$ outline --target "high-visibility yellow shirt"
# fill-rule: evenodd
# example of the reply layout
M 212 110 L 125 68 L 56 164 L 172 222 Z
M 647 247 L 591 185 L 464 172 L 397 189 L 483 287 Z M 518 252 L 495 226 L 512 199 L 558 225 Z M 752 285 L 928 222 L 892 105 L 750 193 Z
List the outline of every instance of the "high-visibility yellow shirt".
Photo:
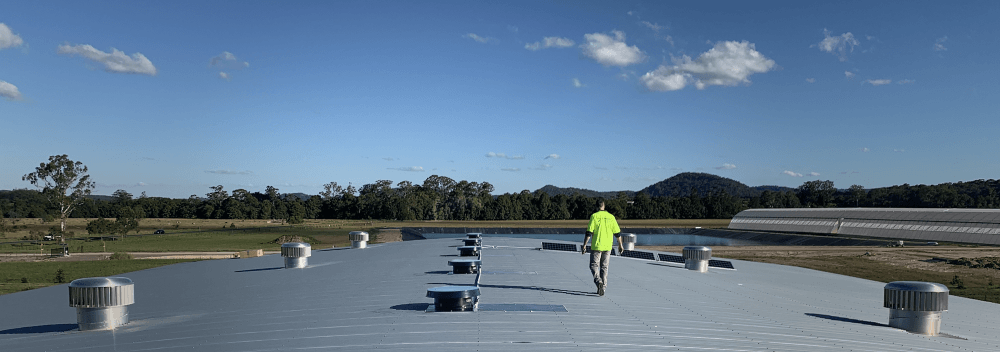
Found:
M 592 214 L 590 220 L 587 231 L 594 234 L 591 240 L 591 249 L 598 251 L 608 251 L 613 248 L 614 234 L 620 233 L 620 229 L 614 216 L 606 211 L 599 211 Z

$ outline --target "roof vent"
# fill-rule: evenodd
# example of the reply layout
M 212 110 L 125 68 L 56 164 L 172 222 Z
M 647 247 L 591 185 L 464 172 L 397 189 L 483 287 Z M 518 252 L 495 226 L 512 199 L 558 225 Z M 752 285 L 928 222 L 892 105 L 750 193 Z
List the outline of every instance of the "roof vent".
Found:
M 480 251 L 481 247 L 477 246 L 461 246 L 457 248 L 460 252 L 460 256 L 478 256 Z
M 134 304 L 134 285 L 132 280 L 124 277 L 99 277 L 95 278 L 83 278 L 72 281 L 69 286 L 69 303 L 71 307 L 77 308 L 77 321 L 80 331 L 113 329 L 129 323 L 127 305 Z
M 481 234 L 482 233 L 468 233 L 467 235 L 469 239 L 478 239 L 482 237 Z
M 888 283 L 884 288 L 884 307 L 890 308 L 889 326 L 915 333 L 933 336 L 938 335 L 940 328 L 942 311 L 947 311 L 948 305 L 949 289 L 944 285 L 936 283 L 912 281 L 898 281 Z
M 711 258 L 711 248 L 703 246 L 685 246 L 682 250 L 685 266 L 686 269 L 702 272 L 707 272 L 709 261 Z
M 621 242 L 624 247 L 624 249 L 630 251 L 634 250 L 635 245 L 637 237 L 635 234 L 628 233 L 630 234 L 621 234 L 620 239 Z
M 426 297 L 434 298 L 434 308 L 436 312 L 474 311 L 477 307 L 480 291 L 478 287 L 474 286 L 443 286 L 428 289 Z
M 284 258 L 285 268 L 305 268 L 308 264 L 308 259 L 311 255 L 311 245 L 307 243 L 292 242 L 282 244 L 281 249 L 281 254 Z
M 463 239 L 465 246 L 477 246 L 481 244 L 481 242 L 479 238 L 474 238 L 476 239 Z
M 454 259 L 456 260 L 451 260 L 447 263 L 452 266 L 454 274 L 474 274 L 479 272 L 482 262 L 478 259 Z
M 354 231 L 349 233 L 349 237 L 352 244 L 352 248 L 359 249 L 366 248 L 366 244 L 369 239 L 369 233 L 362 231 Z

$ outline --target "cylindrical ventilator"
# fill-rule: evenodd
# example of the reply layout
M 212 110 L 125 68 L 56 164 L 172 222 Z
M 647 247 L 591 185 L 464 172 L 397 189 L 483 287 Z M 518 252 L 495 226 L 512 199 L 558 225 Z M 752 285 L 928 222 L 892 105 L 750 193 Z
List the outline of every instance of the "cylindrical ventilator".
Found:
M 474 274 L 479 273 L 482 261 L 478 259 L 455 259 L 447 263 L 453 267 L 453 274 Z
M 685 263 L 685 268 L 700 272 L 707 272 L 708 268 L 708 263 L 711 258 L 711 248 L 703 246 L 687 246 L 682 249 L 682 252 Z
M 134 285 L 131 279 L 123 277 L 98 277 L 96 278 L 83 278 L 72 281 L 69 286 L 69 306 L 77 308 L 77 321 L 80 331 L 113 329 L 129 322 L 127 306 L 134 303 Z
M 362 231 L 354 231 L 349 233 L 349 237 L 352 244 L 352 248 L 359 249 L 366 248 L 366 244 L 369 239 L 369 233 Z
M 479 287 L 473 286 L 442 286 L 428 289 L 426 297 L 435 298 L 435 312 L 472 311 L 476 310 L 480 293 Z
M 461 246 L 457 248 L 460 252 L 460 256 L 478 256 L 480 251 L 481 247 L 477 246 Z
M 630 251 L 634 250 L 637 237 L 635 234 L 628 233 L 630 234 L 620 234 L 620 240 L 625 250 L 629 250 Z
M 890 308 L 889 326 L 920 334 L 934 336 L 939 334 L 941 321 L 941 312 L 948 310 L 948 303 L 949 289 L 944 285 L 936 283 L 912 281 L 897 281 L 886 284 L 884 288 L 884 307 Z
M 284 258 L 285 268 L 305 268 L 308 264 L 308 259 L 311 255 L 311 245 L 308 243 L 290 242 L 282 244 L 281 249 L 281 254 Z

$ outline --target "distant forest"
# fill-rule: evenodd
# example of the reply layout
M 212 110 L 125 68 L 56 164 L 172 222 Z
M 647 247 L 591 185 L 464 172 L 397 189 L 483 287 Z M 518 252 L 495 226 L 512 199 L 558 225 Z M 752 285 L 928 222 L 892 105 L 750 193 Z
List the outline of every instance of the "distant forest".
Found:
M 541 220 L 588 219 L 598 199 L 604 199 L 610 212 L 620 219 L 681 219 L 730 218 L 740 211 L 751 208 L 841 207 L 1000 208 L 1000 180 L 982 180 L 934 185 L 906 185 L 869 189 L 854 185 L 847 189 L 836 189 L 832 181 L 809 181 L 794 189 L 774 186 L 749 187 L 731 179 L 703 173 L 682 173 L 636 192 L 603 192 L 547 186 L 535 191 L 492 195 L 494 188 L 487 182 L 456 181 L 447 177 L 432 175 L 421 184 L 383 180 L 357 187 L 343 187 L 334 182 L 326 185 L 320 195 L 283 194 L 269 185 L 264 193 L 239 189 L 228 191 L 217 185 L 203 196 L 195 195 L 185 199 L 137 196 L 120 189 L 111 196 L 90 196 L 75 208 L 70 217 L 85 218 L 114 218 L 125 206 L 141 218 L 262 219 L 279 219 L 294 223 L 309 219 L 486 220 Z M 37 190 L 0 191 L 0 215 L 6 218 L 59 218 L 58 210 Z

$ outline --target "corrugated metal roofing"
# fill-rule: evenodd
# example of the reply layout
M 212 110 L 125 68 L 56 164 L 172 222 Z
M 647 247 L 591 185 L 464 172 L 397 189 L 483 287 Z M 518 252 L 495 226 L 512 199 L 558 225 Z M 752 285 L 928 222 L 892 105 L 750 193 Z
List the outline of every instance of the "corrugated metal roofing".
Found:
M 652 350 L 722 351 L 1000 351 L 1000 305 L 952 296 L 940 331 L 957 337 L 916 335 L 888 327 L 888 310 L 882 307 L 884 284 L 794 267 L 735 261 L 736 271 L 712 269 L 703 274 L 666 263 L 622 257 L 612 257 L 607 295 L 596 296 L 586 256 L 571 252 L 538 250 L 540 240 L 499 238 L 484 238 L 480 304 L 563 306 L 567 311 L 485 311 L 461 313 L 426 313 L 428 287 L 474 284 L 475 275 L 451 275 L 446 261 L 456 258 L 457 239 L 424 240 L 373 245 L 366 249 L 314 250 L 307 269 L 282 269 L 282 259 L 276 255 L 254 258 L 186 263 L 126 274 L 135 284 L 135 304 L 129 307 L 131 323 L 115 331 L 80 332 L 75 330 L 75 311 L 67 305 L 66 285 L 0 296 L 0 351 L 262 351 L 387 349 L 420 351 L 581 350 L 647 351 Z
M 740 212 L 730 222 L 729 229 L 767 231 L 849 235 L 898 239 L 944 241 L 1000 245 L 1000 209 L 935 209 L 915 208 L 793 208 L 791 209 L 751 209 Z

